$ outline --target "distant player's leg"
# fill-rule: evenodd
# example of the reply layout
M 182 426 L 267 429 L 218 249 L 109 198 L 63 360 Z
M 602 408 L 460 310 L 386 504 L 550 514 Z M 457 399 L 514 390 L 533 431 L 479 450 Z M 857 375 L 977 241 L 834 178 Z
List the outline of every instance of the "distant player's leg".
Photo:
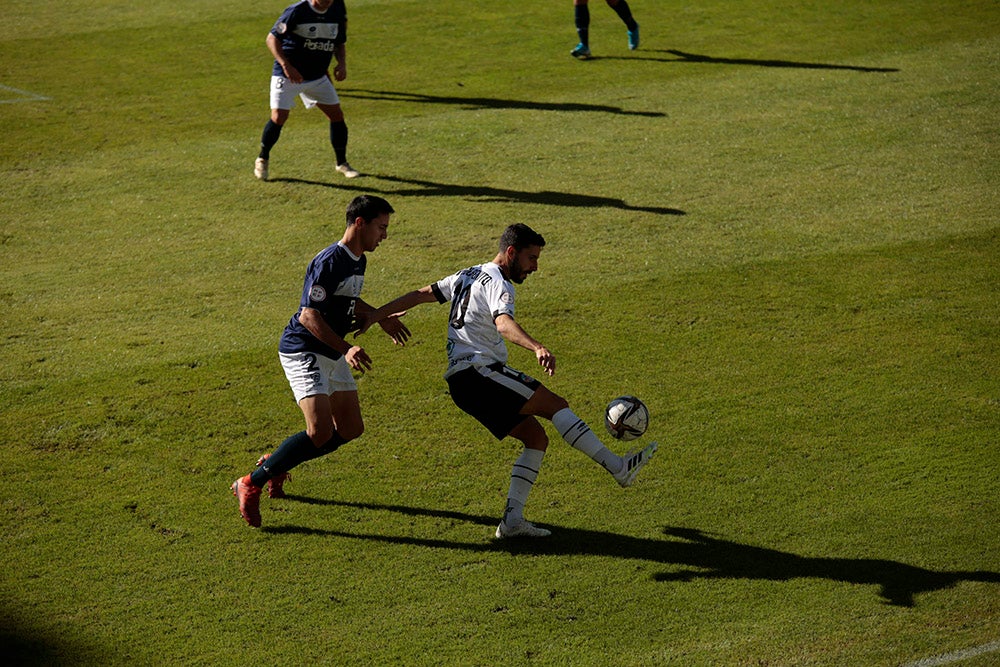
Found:
M 260 180 L 268 180 L 269 176 L 269 157 L 272 147 L 276 144 L 280 137 L 284 122 L 287 118 L 288 112 L 279 110 L 272 110 L 271 115 L 263 130 L 260 145 L 260 152 L 255 162 L 254 175 Z
M 261 139 L 259 157 L 265 160 L 269 159 L 271 149 L 276 144 L 280 137 L 284 124 L 287 120 L 289 114 L 289 110 L 272 109 L 271 115 L 264 128 Z
M 319 102 L 318 107 L 325 113 L 330 122 L 329 130 L 330 142 L 335 153 L 336 163 L 336 171 L 348 178 L 356 178 L 361 174 L 350 166 L 347 160 L 348 129 L 342 109 L 339 102 L 331 105 Z
M 307 429 L 288 438 L 250 475 L 250 482 L 255 486 L 262 487 L 271 480 L 281 477 L 302 463 L 333 452 L 352 438 L 344 438 L 334 427 L 333 412 L 331 408 L 333 396 L 317 395 L 303 398 L 299 403 L 306 420 Z
M 625 24 L 628 32 L 628 45 L 631 50 L 637 49 L 639 45 L 639 27 L 633 17 L 629 6 L 627 0 L 606 0 L 608 5 L 616 12 Z
M 270 99 L 271 113 L 262 133 L 259 154 L 255 161 L 254 176 L 260 180 L 269 180 L 269 161 L 270 151 L 280 138 L 283 126 L 287 120 L 291 107 L 294 102 L 294 91 L 288 89 L 291 85 L 282 77 L 272 76 L 271 80 Z
M 585 59 L 590 57 L 591 53 L 589 47 L 589 33 L 590 17 L 588 4 L 588 0 L 574 0 L 574 21 L 579 41 L 578 45 L 571 51 L 571 55 L 576 58 Z

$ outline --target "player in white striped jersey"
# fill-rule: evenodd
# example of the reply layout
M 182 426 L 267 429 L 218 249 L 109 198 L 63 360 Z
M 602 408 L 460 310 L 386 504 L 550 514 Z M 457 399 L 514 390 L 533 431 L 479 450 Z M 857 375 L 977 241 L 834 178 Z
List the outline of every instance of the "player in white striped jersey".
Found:
M 538 268 L 538 259 L 545 242 L 543 237 L 525 224 L 510 225 L 501 237 L 497 254 L 491 262 L 473 266 L 403 296 L 359 318 L 361 334 L 374 323 L 422 303 L 451 301 L 448 334 L 448 367 L 445 375 L 454 403 L 481 422 L 498 440 L 510 435 L 525 445 L 513 467 L 504 516 L 496 531 L 497 538 L 547 536 L 551 532 L 524 519 L 524 508 L 548 445 L 548 436 L 536 417 L 550 420 L 567 443 L 583 452 L 610 472 L 622 487 L 628 487 L 657 448 L 656 442 L 624 457 L 611 452 L 579 417 L 569 408 L 567 401 L 533 378 L 508 366 L 505 340 L 532 351 L 547 376 L 555 374 L 555 356 L 515 321 L 515 286 Z

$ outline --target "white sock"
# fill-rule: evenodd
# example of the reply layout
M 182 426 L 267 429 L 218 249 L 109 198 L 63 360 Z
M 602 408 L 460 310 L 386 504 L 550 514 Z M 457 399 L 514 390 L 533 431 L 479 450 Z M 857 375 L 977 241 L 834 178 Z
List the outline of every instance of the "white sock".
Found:
M 538 475 L 543 457 L 544 451 L 525 447 L 513 466 L 510 485 L 504 517 L 504 522 L 508 525 L 513 525 L 523 520 L 523 510 L 532 487 Z
M 593 432 L 587 424 L 573 413 L 570 408 L 564 408 L 555 414 L 552 419 L 553 424 L 565 441 L 573 447 L 586 454 L 612 474 L 619 472 L 623 464 L 622 457 L 610 451 Z

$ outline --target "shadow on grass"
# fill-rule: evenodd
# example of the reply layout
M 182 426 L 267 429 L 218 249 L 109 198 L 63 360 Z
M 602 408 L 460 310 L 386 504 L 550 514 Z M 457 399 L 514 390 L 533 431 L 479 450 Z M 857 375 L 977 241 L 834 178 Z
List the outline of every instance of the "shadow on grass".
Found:
M 337 184 L 293 178 L 272 178 L 269 182 L 281 182 L 333 188 L 339 191 L 352 191 L 360 193 L 374 193 L 386 196 L 443 197 L 455 197 L 488 203 L 522 203 L 569 207 L 598 208 L 610 208 L 663 215 L 686 216 L 685 211 L 667 207 L 630 205 L 621 199 L 591 195 L 548 191 L 533 192 L 491 187 L 439 183 L 431 181 L 373 174 L 368 177 L 396 184 L 401 187 L 381 188 L 351 184 Z
M 566 112 L 592 112 L 649 117 L 663 117 L 667 114 L 660 112 L 630 111 L 615 106 L 580 103 L 556 103 L 522 100 L 513 100 L 494 98 L 429 95 L 425 94 L 391 91 L 379 91 L 363 89 L 355 89 L 344 92 L 339 92 L 339 96 L 358 99 L 452 105 L 468 110 L 498 109 L 511 110 L 532 110 Z
M 116 662 L 116 658 L 111 651 L 97 644 L 87 645 L 78 640 L 60 636 L 28 626 L 10 616 L 10 611 L 6 611 L 0 619 L 0 646 L 5 664 L 25 667 L 61 665 L 108 664 Z M 5 604 L 11 604 L 12 600 L 6 599 Z
M 901 71 L 896 68 L 886 68 L 820 63 L 814 63 L 767 59 L 727 58 L 688 53 L 674 49 L 669 50 L 643 50 L 642 54 L 655 53 L 669 54 L 675 57 L 639 56 L 595 56 L 592 60 L 606 59 L 631 60 L 646 60 L 671 63 L 678 62 L 782 68 L 833 70 L 842 70 L 873 73 L 887 73 Z
M 881 559 L 815 558 L 719 539 L 697 529 L 670 527 L 662 529 L 666 539 L 636 538 L 607 532 L 576 529 L 555 529 L 551 537 L 535 540 L 470 542 L 397 535 L 378 535 L 291 526 L 275 526 L 260 529 L 270 534 L 303 534 L 372 541 L 382 543 L 479 552 L 502 552 L 523 555 L 587 555 L 639 560 L 665 565 L 680 566 L 679 570 L 656 573 L 652 579 L 663 582 L 701 579 L 736 579 L 784 581 L 800 578 L 812 578 L 854 584 L 879 586 L 879 594 L 886 604 L 903 607 L 915 606 L 915 594 L 950 588 L 962 581 L 1000 583 L 1000 573 L 984 571 L 938 572 L 894 561 Z M 352 508 L 450 520 L 494 528 L 498 519 L 459 512 L 395 505 L 383 505 L 319 499 L 290 494 L 286 499 L 309 504 Z

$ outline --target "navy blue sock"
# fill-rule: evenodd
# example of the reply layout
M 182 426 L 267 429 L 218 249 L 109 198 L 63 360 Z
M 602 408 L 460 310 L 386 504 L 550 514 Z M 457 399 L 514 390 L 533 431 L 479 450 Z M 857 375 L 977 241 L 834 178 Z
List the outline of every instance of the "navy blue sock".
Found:
M 612 5 L 612 9 L 616 12 L 625 24 L 629 31 L 636 30 L 637 24 L 632 15 L 627 0 L 620 0 L 617 5 Z
M 345 121 L 330 122 L 330 138 L 331 144 L 335 152 L 337 163 L 339 165 L 347 162 L 346 155 L 346 149 L 348 141 L 348 129 Z
M 283 126 L 275 123 L 269 119 L 263 131 L 261 141 L 261 149 L 259 157 L 265 159 L 269 159 L 269 153 L 271 149 L 277 142 L 280 136 L 281 132 Z
M 585 46 L 589 46 L 589 31 L 590 17 L 588 5 L 574 5 L 576 31 L 577 31 L 580 42 Z
M 346 442 L 343 438 L 336 433 L 321 447 L 316 447 L 312 440 L 304 430 L 286 439 L 268 458 L 264 463 L 251 473 L 251 482 L 254 486 L 263 487 L 271 478 L 287 472 L 301 463 L 333 452 Z

